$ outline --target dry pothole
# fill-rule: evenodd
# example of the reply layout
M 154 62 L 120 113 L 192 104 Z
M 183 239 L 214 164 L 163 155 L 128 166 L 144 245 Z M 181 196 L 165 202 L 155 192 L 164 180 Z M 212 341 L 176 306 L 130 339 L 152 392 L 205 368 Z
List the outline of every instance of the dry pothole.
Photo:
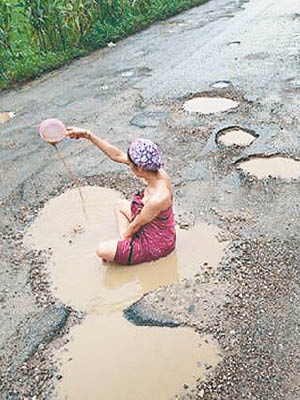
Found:
M 233 100 L 228 98 L 216 97 L 195 97 L 184 103 L 183 108 L 184 110 L 192 113 L 209 114 L 220 112 L 222 112 L 238 107 L 239 103 Z
M 220 144 L 228 147 L 231 146 L 248 146 L 252 144 L 258 136 L 255 132 L 238 126 L 233 126 L 231 127 L 227 127 L 221 130 L 217 133 L 216 140 L 217 144 Z
M 300 177 L 300 161 L 288 157 L 277 155 L 272 156 L 254 156 L 244 161 L 240 161 L 237 168 L 241 170 L 245 173 L 256 177 L 259 179 L 270 178 L 279 178 L 288 180 L 299 179 Z
M 1 112 L 0 115 L 0 124 L 4 123 L 11 119 L 15 117 L 15 113 L 13 112 Z

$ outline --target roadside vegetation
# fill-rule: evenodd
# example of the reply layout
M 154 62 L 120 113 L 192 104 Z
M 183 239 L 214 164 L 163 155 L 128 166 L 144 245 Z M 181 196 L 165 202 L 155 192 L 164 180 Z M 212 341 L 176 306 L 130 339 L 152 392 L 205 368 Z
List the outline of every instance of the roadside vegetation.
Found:
M 209 0 L 9 0 L 0 0 L 0 89 L 5 89 L 20 81 L 40 75 L 44 72 L 59 67 L 72 59 L 86 54 L 109 43 L 114 42 L 146 27 L 155 21 L 162 20 L 195 6 L 204 3 Z

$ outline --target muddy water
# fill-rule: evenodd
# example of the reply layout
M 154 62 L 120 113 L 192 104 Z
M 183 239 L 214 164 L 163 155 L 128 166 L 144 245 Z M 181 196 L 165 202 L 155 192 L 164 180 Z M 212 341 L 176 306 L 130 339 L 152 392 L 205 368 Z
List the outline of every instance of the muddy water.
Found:
M 187 101 L 183 106 L 184 110 L 190 112 L 197 112 L 203 114 L 208 114 L 220 112 L 223 112 L 230 109 L 235 108 L 240 104 L 228 98 L 214 97 L 196 97 Z
M 70 190 L 60 196 L 49 201 L 27 232 L 25 239 L 26 245 L 38 249 L 51 248 L 53 253 L 48 266 L 52 280 L 53 291 L 63 302 L 88 313 L 83 324 L 72 329 L 72 341 L 57 355 L 62 363 L 61 371 L 63 378 L 57 389 L 59 398 L 82 399 L 88 394 L 89 399 L 166 399 L 180 391 L 182 383 L 194 383 L 196 376 L 205 379 L 205 366 L 214 367 L 220 360 L 218 345 L 207 338 L 200 338 L 193 330 L 183 329 L 136 327 L 124 318 L 121 311 L 145 293 L 158 287 L 195 274 L 205 261 L 215 269 L 220 261 L 225 244 L 216 239 L 217 230 L 212 226 L 200 224 L 188 231 L 179 229 L 176 252 L 162 260 L 137 266 L 117 266 L 104 263 L 95 255 L 95 248 L 100 241 L 114 239 L 117 235 L 113 212 L 114 205 L 120 196 L 117 191 L 96 187 L 82 187 L 88 219 L 84 218 L 76 189 Z
M 66 350 L 61 350 L 59 356 L 63 365 L 61 372 L 63 379 L 56 390 L 61 399 L 67 396 L 71 400 L 81 400 L 85 398 L 92 400 L 123 400 L 166 400 L 180 391 L 184 382 L 192 386 L 197 378 L 205 379 L 206 366 L 215 367 L 220 360 L 219 349 L 209 338 L 200 338 L 193 330 L 186 328 L 175 328 L 141 327 L 130 324 L 119 312 L 111 315 L 88 316 L 82 325 L 74 328 L 72 333 L 73 339 L 67 346 Z
M 234 145 L 241 146 L 247 146 L 251 144 L 256 140 L 255 136 L 246 131 L 242 129 L 234 128 L 227 130 L 219 136 L 218 141 L 226 146 L 230 146 Z
M 266 178 L 270 176 L 276 178 L 281 178 L 289 180 L 294 179 L 300 178 L 300 161 L 294 160 L 286 157 L 278 156 L 272 157 L 256 157 L 246 161 L 239 164 L 238 168 L 243 170 L 243 171 L 255 176 L 259 179 Z
M 49 266 L 53 283 L 53 290 L 61 300 L 77 309 L 95 313 L 101 310 L 120 310 L 143 294 L 161 285 L 174 282 L 181 278 L 194 275 L 200 265 L 206 262 L 212 267 L 217 266 L 222 256 L 223 244 L 219 243 L 215 236 L 218 231 L 213 227 L 202 223 L 189 230 L 178 230 L 177 249 L 174 253 L 165 258 L 152 263 L 134 266 L 118 266 L 104 263 L 95 255 L 95 249 L 99 242 L 117 238 L 117 231 L 114 219 L 114 206 L 120 196 L 118 192 L 108 189 L 96 187 L 82 187 L 83 194 L 85 199 L 88 221 L 82 216 L 81 206 L 77 191 L 72 189 L 48 202 L 28 231 L 25 239 L 28 245 L 37 249 L 46 249 L 51 248 L 53 253 Z

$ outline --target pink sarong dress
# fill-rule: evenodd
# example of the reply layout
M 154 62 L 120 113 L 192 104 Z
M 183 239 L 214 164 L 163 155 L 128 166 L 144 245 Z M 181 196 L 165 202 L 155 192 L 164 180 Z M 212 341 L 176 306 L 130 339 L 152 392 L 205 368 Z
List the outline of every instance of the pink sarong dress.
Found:
M 153 261 L 166 256 L 172 252 L 175 248 L 176 238 L 175 221 L 172 207 L 171 207 L 161 212 L 150 222 L 144 225 L 130 238 L 119 240 L 115 257 L 114 262 L 123 265 L 130 265 Z M 131 204 L 132 221 L 139 214 L 144 206 L 142 202 L 144 191 L 135 194 Z

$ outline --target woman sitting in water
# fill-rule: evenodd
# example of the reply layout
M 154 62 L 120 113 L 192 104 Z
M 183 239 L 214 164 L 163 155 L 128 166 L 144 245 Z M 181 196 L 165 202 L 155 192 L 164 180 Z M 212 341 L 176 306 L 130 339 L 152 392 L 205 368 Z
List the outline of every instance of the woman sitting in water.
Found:
M 125 265 L 129 265 L 152 261 L 166 256 L 173 251 L 175 247 L 176 237 L 174 216 L 172 208 L 172 201 L 173 197 L 171 184 L 168 176 L 162 168 L 162 159 L 158 147 L 150 140 L 141 138 L 132 142 L 126 153 L 88 131 L 73 127 L 68 127 L 68 136 L 75 139 L 84 138 L 89 140 L 114 161 L 128 165 L 136 176 L 143 179 L 148 183 L 146 189 L 135 194 L 131 203 L 126 200 L 119 200 L 115 208 L 115 213 L 120 239 L 101 243 L 96 250 L 98 256 L 107 261 Z

